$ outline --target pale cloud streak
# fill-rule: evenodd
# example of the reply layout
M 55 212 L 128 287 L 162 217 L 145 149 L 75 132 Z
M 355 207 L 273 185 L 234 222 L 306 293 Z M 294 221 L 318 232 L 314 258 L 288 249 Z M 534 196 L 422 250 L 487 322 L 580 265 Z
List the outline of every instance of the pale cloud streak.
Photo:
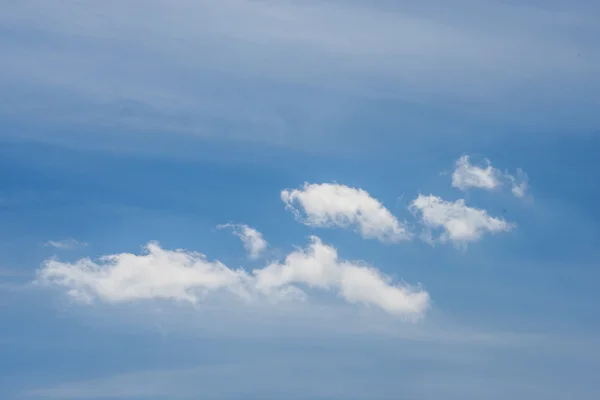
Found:
M 456 201 L 446 201 L 437 196 L 420 194 L 416 199 L 411 202 L 409 208 L 414 214 L 419 216 L 422 224 L 426 227 L 425 239 L 433 241 L 431 230 L 438 229 L 443 230 L 438 240 L 442 242 L 452 242 L 458 245 L 462 245 L 479 240 L 487 233 L 509 232 L 515 225 L 500 218 L 490 216 L 485 210 L 470 207 L 466 205 L 463 198 Z
M 518 198 L 523 198 L 527 195 L 528 185 L 528 177 L 526 173 L 521 169 L 517 169 L 517 173 L 516 177 L 511 175 L 507 175 L 510 181 L 512 186 L 511 190 L 514 196 Z
M 391 280 L 372 267 L 360 262 L 343 261 L 339 259 L 335 248 L 324 244 L 316 237 L 312 237 L 308 248 L 295 250 L 288 255 L 283 263 L 272 263 L 261 269 L 256 269 L 249 273 L 242 269 L 232 270 L 219 261 L 210 261 L 201 253 L 179 250 L 165 250 L 155 242 L 148 243 L 145 253 L 139 255 L 127 253 L 105 256 L 96 261 L 85 258 L 70 264 L 52 259 L 46 261 L 38 273 L 37 283 L 45 285 L 64 288 L 73 299 L 85 303 L 96 301 L 118 303 L 159 299 L 198 304 L 209 296 L 227 292 L 244 303 L 265 300 L 272 302 L 306 300 L 310 290 L 316 289 L 328 292 L 334 292 L 349 303 L 370 305 L 382 309 L 390 314 L 417 317 L 425 312 L 429 304 L 429 295 L 426 291 L 406 285 L 393 285 Z
M 411 235 L 407 229 L 381 202 L 374 198 L 365 190 L 334 183 L 313 184 L 305 183 L 301 189 L 285 190 L 281 191 L 281 198 L 287 208 L 293 212 L 297 220 L 309 226 L 316 227 L 354 228 L 364 239 L 376 239 L 382 242 L 398 242 L 410 239 Z
M 598 36 L 597 6 L 588 6 L 592 11 L 571 7 L 568 13 L 546 2 L 540 7 L 496 1 L 477 2 L 460 0 L 452 3 L 396 1 L 377 6 L 368 2 L 314 1 L 184 0 L 174 3 L 164 0 L 145 0 L 143 11 L 135 1 L 77 2 L 73 0 L 54 2 L 31 0 L 27 2 L 4 2 L 0 25 L 7 31 L 3 43 L 3 67 L 0 80 L 5 86 L 0 96 L 7 113 L 28 121 L 34 112 L 38 121 L 80 124 L 93 120 L 137 129 L 142 128 L 204 137 L 214 135 L 239 140 L 257 140 L 292 146 L 337 148 L 340 142 L 331 138 L 335 131 L 314 128 L 336 122 L 339 107 L 347 114 L 354 112 L 338 98 L 323 100 L 323 93 L 347 93 L 364 98 L 388 98 L 429 105 L 450 107 L 459 115 L 483 114 L 506 122 L 507 118 L 528 126 L 542 120 L 549 124 L 577 120 L 579 124 L 596 126 L 597 95 L 600 52 L 588 38 Z M 307 98 L 290 92 L 288 98 L 267 95 L 270 91 L 260 89 L 283 83 L 282 87 L 310 84 L 321 89 Z M 277 110 L 282 104 L 293 109 L 308 127 L 302 128 Z M 215 119 L 233 121 L 229 129 L 210 126 Z M 567 89 L 579 96 L 563 96 Z M 256 89 L 240 92 L 246 86 Z M 124 129 L 123 135 L 135 134 Z M 532 114 L 545 116 L 538 120 Z
M 80 242 L 76 240 L 71 238 L 71 239 L 60 240 L 58 241 L 50 240 L 44 243 L 44 245 L 48 247 L 52 247 L 63 250 L 70 250 L 74 249 L 78 247 L 86 247 L 88 243 L 82 242 Z
M 248 253 L 248 256 L 252 259 L 258 259 L 269 245 L 261 233 L 255 229 L 244 224 L 222 224 L 217 226 L 218 229 L 232 228 L 233 234 L 239 238 L 242 242 L 244 247 Z

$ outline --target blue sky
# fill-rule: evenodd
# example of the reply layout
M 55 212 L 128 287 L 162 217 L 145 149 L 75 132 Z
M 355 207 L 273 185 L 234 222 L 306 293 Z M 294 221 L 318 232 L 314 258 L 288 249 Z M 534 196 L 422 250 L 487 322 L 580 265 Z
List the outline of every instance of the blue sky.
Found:
M 217 1 L 0 1 L 0 397 L 4 399 L 300 399 L 597 399 L 600 392 L 596 371 L 600 370 L 600 280 L 599 137 L 600 7 L 592 1 L 422 1 L 229 0 Z

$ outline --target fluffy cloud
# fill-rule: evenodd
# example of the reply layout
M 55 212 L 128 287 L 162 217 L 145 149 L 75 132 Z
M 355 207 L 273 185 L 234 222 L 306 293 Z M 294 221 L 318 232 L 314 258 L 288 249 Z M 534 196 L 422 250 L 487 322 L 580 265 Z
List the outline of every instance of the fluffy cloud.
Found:
M 148 299 L 168 299 L 196 303 L 202 296 L 211 291 L 226 289 L 238 295 L 244 295 L 244 282 L 249 278 L 243 270 L 231 270 L 219 261 L 209 262 L 204 254 L 179 250 L 172 251 L 162 249 L 157 242 L 150 242 L 145 248 L 145 253 L 141 255 L 126 253 L 104 256 L 96 262 L 87 258 L 78 260 L 74 263 L 64 263 L 53 259 L 46 261 L 38 274 L 38 280 L 43 283 L 67 287 L 69 295 L 79 300 L 87 302 L 97 299 L 111 303 Z
M 294 251 L 288 255 L 283 263 L 272 263 L 263 269 L 254 271 L 257 289 L 267 293 L 271 290 L 295 284 L 303 284 L 311 287 L 335 291 L 348 302 L 375 305 L 390 313 L 397 314 L 418 314 L 423 312 L 429 304 L 429 296 L 427 292 L 409 287 L 392 285 L 389 278 L 383 275 L 375 269 L 361 263 L 339 260 L 336 248 L 323 244 L 319 238 L 313 236 L 307 249 Z
M 263 237 L 261 233 L 255 229 L 243 224 L 224 224 L 216 226 L 218 229 L 231 228 L 234 234 L 242 240 L 243 245 L 251 259 L 258 259 L 268 246 L 267 241 Z
M 372 267 L 360 263 L 340 260 L 335 248 L 324 244 L 313 236 L 307 249 L 298 249 L 288 255 L 283 263 L 275 263 L 248 273 L 241 269 L 233 270 L 218 261 L 208 261 L 204 254 L 182 250 L 164 250 L 155 242 L 148 243 L 144 254 L 139 255 L 127 253 L 105 256 L 96 261 L 84 258 L 73 263 L 65 263 L 55 260 L 47 260 L 38 272 L 38 283 L 66 288 L 68 294 L 78 300 L 85 302 L 96 300 L 112 303 L 154 299 L 165 299 L 195 303 L 212 293 L 225 291 L 245 301 L 263 298 L 276 302 L 284 298 L 305 298 L 306 294 L 301 287 L 333 291 L 350 303 L 357 303 L 375 306 L 395 315 L 420 315 L 428 308 L 429 296 L 427 292 L 404 285 L 393 285 L 389 279 Z
M 286 190 L 281 191 L 281 198 L 287 208 L 293 211 L 297 219 L 306 225 L 318 227 L 337 227 L 346 228 L 353 226 L 363 238 L 377 239 L 383 242 L 397 242 L 411 238 L 409 232 L 378 200 L 372 197 L 364 190 L 333 183 L 315 184 L 305 183 L 302 189 Z
M 490 161 L 486 159 L 486 166 L 484 167 L 477 166 L 470 163 L 468 155 L 464 155 L 457 160 L 455 165 L 455 169 L 452 175 L 452 186 L 464 191 L 470 188 L 479 188 L 489 190 L 494 189 L 501 185 L 501 173 L 491 165 Z
M 79 247 L 86 247 L 87 243 L 76 241 L 78 240 L 72 239 L 68 239 L 64 240 L 56 241 L 50 240 L 48 241 L 43 245 L 52 247 L 63 250 L 70 250 Z
M 517 197 L 521 198 L 525 196 L 528 184 L 526 174 L 520 169 L 517 170 L 517 177 L 506 172 L 502 172 L 492 166 L 490 161 L 486 159 L 484 167 L 471 164 L 469 155 L 464 155 L 457 160 L 455 164 L 455 169 L 452 175 L 452 186 L 464 191 L 470 188 L 476 188 L 486 190 L 493 190 L 509 183 L 512 187 L 511 192 Z
M 462 198 L 454 202 L 444 200 L 434 195 L 419 195 L 416 199 L 412 201 L 409 207 L 413 213 L 420 215 L 422 223 L 429 229 L 442 229 L 443 231 L 439 239 L 441 242 L 450 241 L 459 244 L 463 244 L 480 239 L 486 233 L 506 232 L 512 229 L 514 225 L 507 222 L 503 219 L 490 216 L 485 210 L 468 207 Z

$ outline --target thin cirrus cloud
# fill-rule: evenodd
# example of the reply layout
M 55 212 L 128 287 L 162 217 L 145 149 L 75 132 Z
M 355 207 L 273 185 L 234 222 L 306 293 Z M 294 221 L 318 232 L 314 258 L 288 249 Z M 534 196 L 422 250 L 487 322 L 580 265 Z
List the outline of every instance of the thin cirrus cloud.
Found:
M 553 2 L 545 2 L 543 7 L 496 1 L 477 2 L 461 0 L 449 4 L 443 1 L 415 2 L 400 0 L 383 5 L 356 1 L 182 1 L 174 8 L 168 0 L 144 1 L 143 19 L 135 2 L 86 2 L 75 8 L 68 2 L 26 1 L 4 6 L 0 22 L 15 28 L 7 33 L 2 81 L 44 94 L 44 87 L 59 81 L 67 90 L 62 94 L 70 101 L 81 101 L 97 114 L 96 100 L 109 101 L 111 110 L 119 107 L 119 98 L 147 106 L 156 114 L 167 107 L 165 114 L 146 123 L 185 132 L 191 120 L 195 128 L 205 126 L 204 121 L 230 113 L 233 102 L 242 121 L 271 118 L 270 101 L 261 97 L 253 104 L 198 88 L 219 77 L 232 78 L 249 77 L 252 81 L 305 83 L 318 81 L 317 86 L 354 91 L 369 96 L 421 98 L 425 101 L 464 100 L 477 109 L 529 122 L 533 106 L 544 112 L 555 111 L 555 120 L 560 122 L 563 110 L 580 113 L 595 122 L 593 111 L 597 108 L 599 49 L 587 39 L 599 35 L 596 19 L 574 6 L 567 13 Z M 26 117 L 40 105 L 18 102 L 14 94 L 2 93 L 16 114 Z M 181 70 L 190 71 L 203 85 L 182 84 Z M 136 56 L 124 64 L 114 47 Z M 564 96 L 565 88 L 575 88 L 581 96 Z M 53 112 L 51 118 L 73 118 L 70 114 Z M 197 118 L 198 109 L 210 109 L 201 119 Z M 34 35 L 40 28 L 49 34 L 44 38 Z M 371 85 L 373 77 L 384 81 L 385 85 Z M 48 107 L 54 106 L 45 96 L 38 96 Z M 109 73 L 115 65 L 119 66 L 119 73 Z M 181 121 L 174 121 L 173 114 L 182 116 Z M 276 136 L 267 136 L 269 140 L 280 140 Z M 322 132 L 315 140 L 324 141 Z M 203 129 L 190 129 L 195 135 Z M 540 105 L 539 96 L 547 100 Z M 143 66 L 145 74 L 137 73 Z
M 78 241 L 74 239 L 70 238 L 72 239 L 58 240 L 59 241 L 49 240 L 43 244 L 47 247 L 52 247 L 63 250 L 70 250 L 74 249 L 78 247 L 86 247 L 88 243 Z
M 431 230 L 437 229 L 442 231 L 438 239 L 442 242 L 452 242 L 458 245 L 464 245 L 469 242 L 477 241 L 482 238 L 485 233 L 509 232 L 515 225 L 504 220 L 504 219 L 490 216 L 485 210 L 467 206 L 463 198 L 453 202 L 444 200 L 437 196 L 420 194 L 408 207 L 416 215 L 420 216 L 421 222 L 427 229 L 425 238 L 430 241 L 434 240 L 431 235 Z
M 452 186 L 462 191 L 472 188 L 487 190 L 495 190 L 506 184 L 511 184 L 511 191 L 515 197 L 521 198 L 525 197 L 528 186 L 528 177 L 521 169 L 517 169 L 517 175 L 515 176 L 506 172 L 502 172 L 498 169 L 492 166 L 490 160 L 486 159 L 483 166 L 472 164 L 468 155 L 463 155 L 455 162 L 455 169 L 452 174 Z
M 376 239 L 382 242 L 398 242 L 410 239 L 411 235 L 407 229 L 381 202 L 374 198 L 365 190 L 334 183 L 311 184 L 305 183 L 301 189 L 285 190 L 281 191 L 281 199 L 294 214 L 298 221 L 312 227 L 329 227 L 346 228 L 353 227 L 364 239 Z
M 230 228 L 233 230 L 233 234 L 241 240 L 248 254 L 249 258 L 254 259 L 258 259 L 267 248 L 268 247 L 268 243 L 263 237 L 262 233 L 247 225 L 243 224 L 233 224 L 229 223 L 227 224 L 222 224 L 217 226 L 217 229 L 223 229 Z
M 179 250 L 162 249 L 157 242 L 149 242 L 144 253 L 139 255 L 126 253 L 105 256 L 95 261 L 85 258 L 72 263 L 61 262 L 53 259 L 46 261 L 38 273 L 37 282 L 44 285 L 66 288 L 68 296 L 87 304 L 95 300 L 108 303 L 119 303 L 158 299 L 163 299 L 196 304 L 210 295 L 225 291 L 246 303 L 262 299 L 273 302 L 284 300 L 307 300 L 307 294 L 302 287 L 334 292 L 349 303 L 375 306 L 391 314 L 417 317 L 422 315 L 429 306 L 429 294 L 422 289 L 404 285 L 393 285 L 390 279 L 375 269 L 363 263 L 339 260 L 336 248 L 322 243 L 317 237 L 311 237 L 311 243 L 304 249 L 298 249 L 290 253 L 283 263 L 272 263 L 261 269 L 256 269 L 249 273 L 242 269 L 232 270 L 219 261 L 210 261 L 201 253 Z

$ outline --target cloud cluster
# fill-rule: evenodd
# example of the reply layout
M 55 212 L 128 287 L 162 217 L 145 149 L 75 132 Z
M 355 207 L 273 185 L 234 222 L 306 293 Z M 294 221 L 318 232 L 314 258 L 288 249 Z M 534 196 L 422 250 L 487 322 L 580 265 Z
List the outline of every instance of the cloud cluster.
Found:
M 281 198 L 288 209 L 292 210 L 298 221 L 312 227 L 336 227 L 345 228 L 354 227 L 362 237 L 368 239 L 377 239 L 383 242 L 397 242 L 409 239 L 410 235 L 404 224 L 400 223 L 396 217 L 376 199 L 371 196 L 367 191 L 334 183 L 313 184 L 305 183 L 301 189 L 285 190 L 281 191 Z
M 260 232 L 255 229 L 244 224 L 222 224 L 217 226 L 218 229 L 222 229 L 229 228 L 233 229 L 233 234 L 240 238 L 244 247 L 248 253 L 248 256 L 252 259 L 258 259 L 266 249 L 268 245 L 267 241 L 265 240 Z
M 400 223 L 397 218 L 376 199 L 371 196 L 367 191 L 335 183 L 313 184 L 305 183 L 302 188 L 292 190 L 286 189 L 281 192 L 281 197 L 287 208 L 293 212 L 297 220 L 309 226 L 321 227 L 353 228 L 365 239 L 375 238 L 383 242 L 395 242 L 412 239 L 413 235 L 404 224 Z M 437 240 L 461 245 L 481 239 L 485 233 L 507 232 L 515 226 L 501 218 L 491 216 L 484 210 L 470 207 L 465 204 L 465 200 L 447 201 L 433 195 L 426 196 L 421 194 L 409 204 L 409 209 L 426 229 L 422 238 L 431 243 Z M 471 165 L 467 155 L 457 161 L 457 168 L 452 177 L 452 185 L 463 190 L 470 187 L 476 187 L 490 190 L 499 186 L 504 175 L 490 165 L 484 168 Z M 431 233 L 435 229 L 442 229 L 442 234 L 436 240 Z
M 473 188 L 487 190 L 494 190 L 506 184 L 510 184 L 512 193 L 515 197 L 522 198 L 526 195 L 528 184 L 528 176 L 519 168 L 516 176 L 503 172 L 492 166 L 489 160 L 485 160 L 485 166 L 480 166 L 472 164 L 468 155 L 464 155 L 455 162 L 455 169 L 452 175 L 452 186 L 463 191 Z
M 252 270 L 232 269 L 219 261 L 211 261 L 202 253 L 180 250 L 166 250 L 155 242 L 148 243 L 143 254 L 126 253 L 104 256 L 95 261 L 87 258 L 69 264 L 53 259 L 46 261 L 38 273 L 38 283 L 66 288 L 68 294 L 79 301 L 88 302 L 96 300 L 113 303 L 152 299 L 165 299 L 196 304 L 210 294 L 227 293 L 245 302 L 265 300 L 271 302 L 307 299 L 311 291 L 317 290 L 334 293 L 349 303 L 373 306 L 395 315 L 421 316 L 427 309 L 430 301 L 428 292 L 419 287 L 395 283 L 387 276 L 365 262 L 341 260 L 335 248 L 322 242 L 318 237 L 312 235 L 306 248 L 297 248 L 280 261 L 272 261 L 263 267 Z M 398 242 L 411 239 L 414 235 L 385 207 L 365 190 L 336 183 L 305 184 L 300 189 L 285 189 L 279 194 L 287 209 L 291 210 L 298 221 L 311 227 L 340 228 L 352 228 L 365 239 L 376 239 L 382 242 Z M 448 201 L 434 195 L 419 194 L 407 207 L 425 229 L 422 238 L 429 242 L 451 242 L 459 246 L 482 239 L 483 235 L 510 231 L 516 225 L 501 218 L 490 216 L 486 210 L 467 206 L 464 199 Z M 512 182 L 514 195 L 523 196 L 526 189 L 526 177 L 521 170 L 518 177 L 501 173 L 489 163 L 484 167 L 471 165 L 467 155 L 458 160 L 452 179 L 452 185 L 462 190 L 470 188 L 494 189 L 508 179 Z M 236 236 L 240 238 L 250 258 L 257 260 L 269 245 L 258 230 L 243 224 L 223 224 L 216 228 L 231 228 Z M 434 238 L 433 231 L 442 232 Z
M 295 250 L 288 255 L 283 263 L 272 263 L 263 268 L 247 272 L 241 269 L 233 270 L 218 261 L 210 261 L 201 253 L 178 250 L 166 250 L 154 241 L 147 245 L 144 253 L 139 255 L 127 253 L 105 256 L 96 261 L 84 259 L 69 263 L 49 259 L 38 272 L 38 283 L 63 287 L 72 298 L 84 302 L 96 300 L 113 303 L 153 299 L 165 299 L 196 304 L 210 294 L 218 292 L 228 292 L 243 301 L 253 301 L 264 299 L 275 302 L 287 299 L 303 300 L 307 297 L 304 288 L 332 291 L 350 303 L 358 303 L 378 307 L 394 315 L 420 316 L 429 306 L 429 294 L 422 289 L 404 285 L 394 285 L 388 277 L 364 263 L 340 260 L 336 249 L 313 236 L 309 245 L 304 249 Z

